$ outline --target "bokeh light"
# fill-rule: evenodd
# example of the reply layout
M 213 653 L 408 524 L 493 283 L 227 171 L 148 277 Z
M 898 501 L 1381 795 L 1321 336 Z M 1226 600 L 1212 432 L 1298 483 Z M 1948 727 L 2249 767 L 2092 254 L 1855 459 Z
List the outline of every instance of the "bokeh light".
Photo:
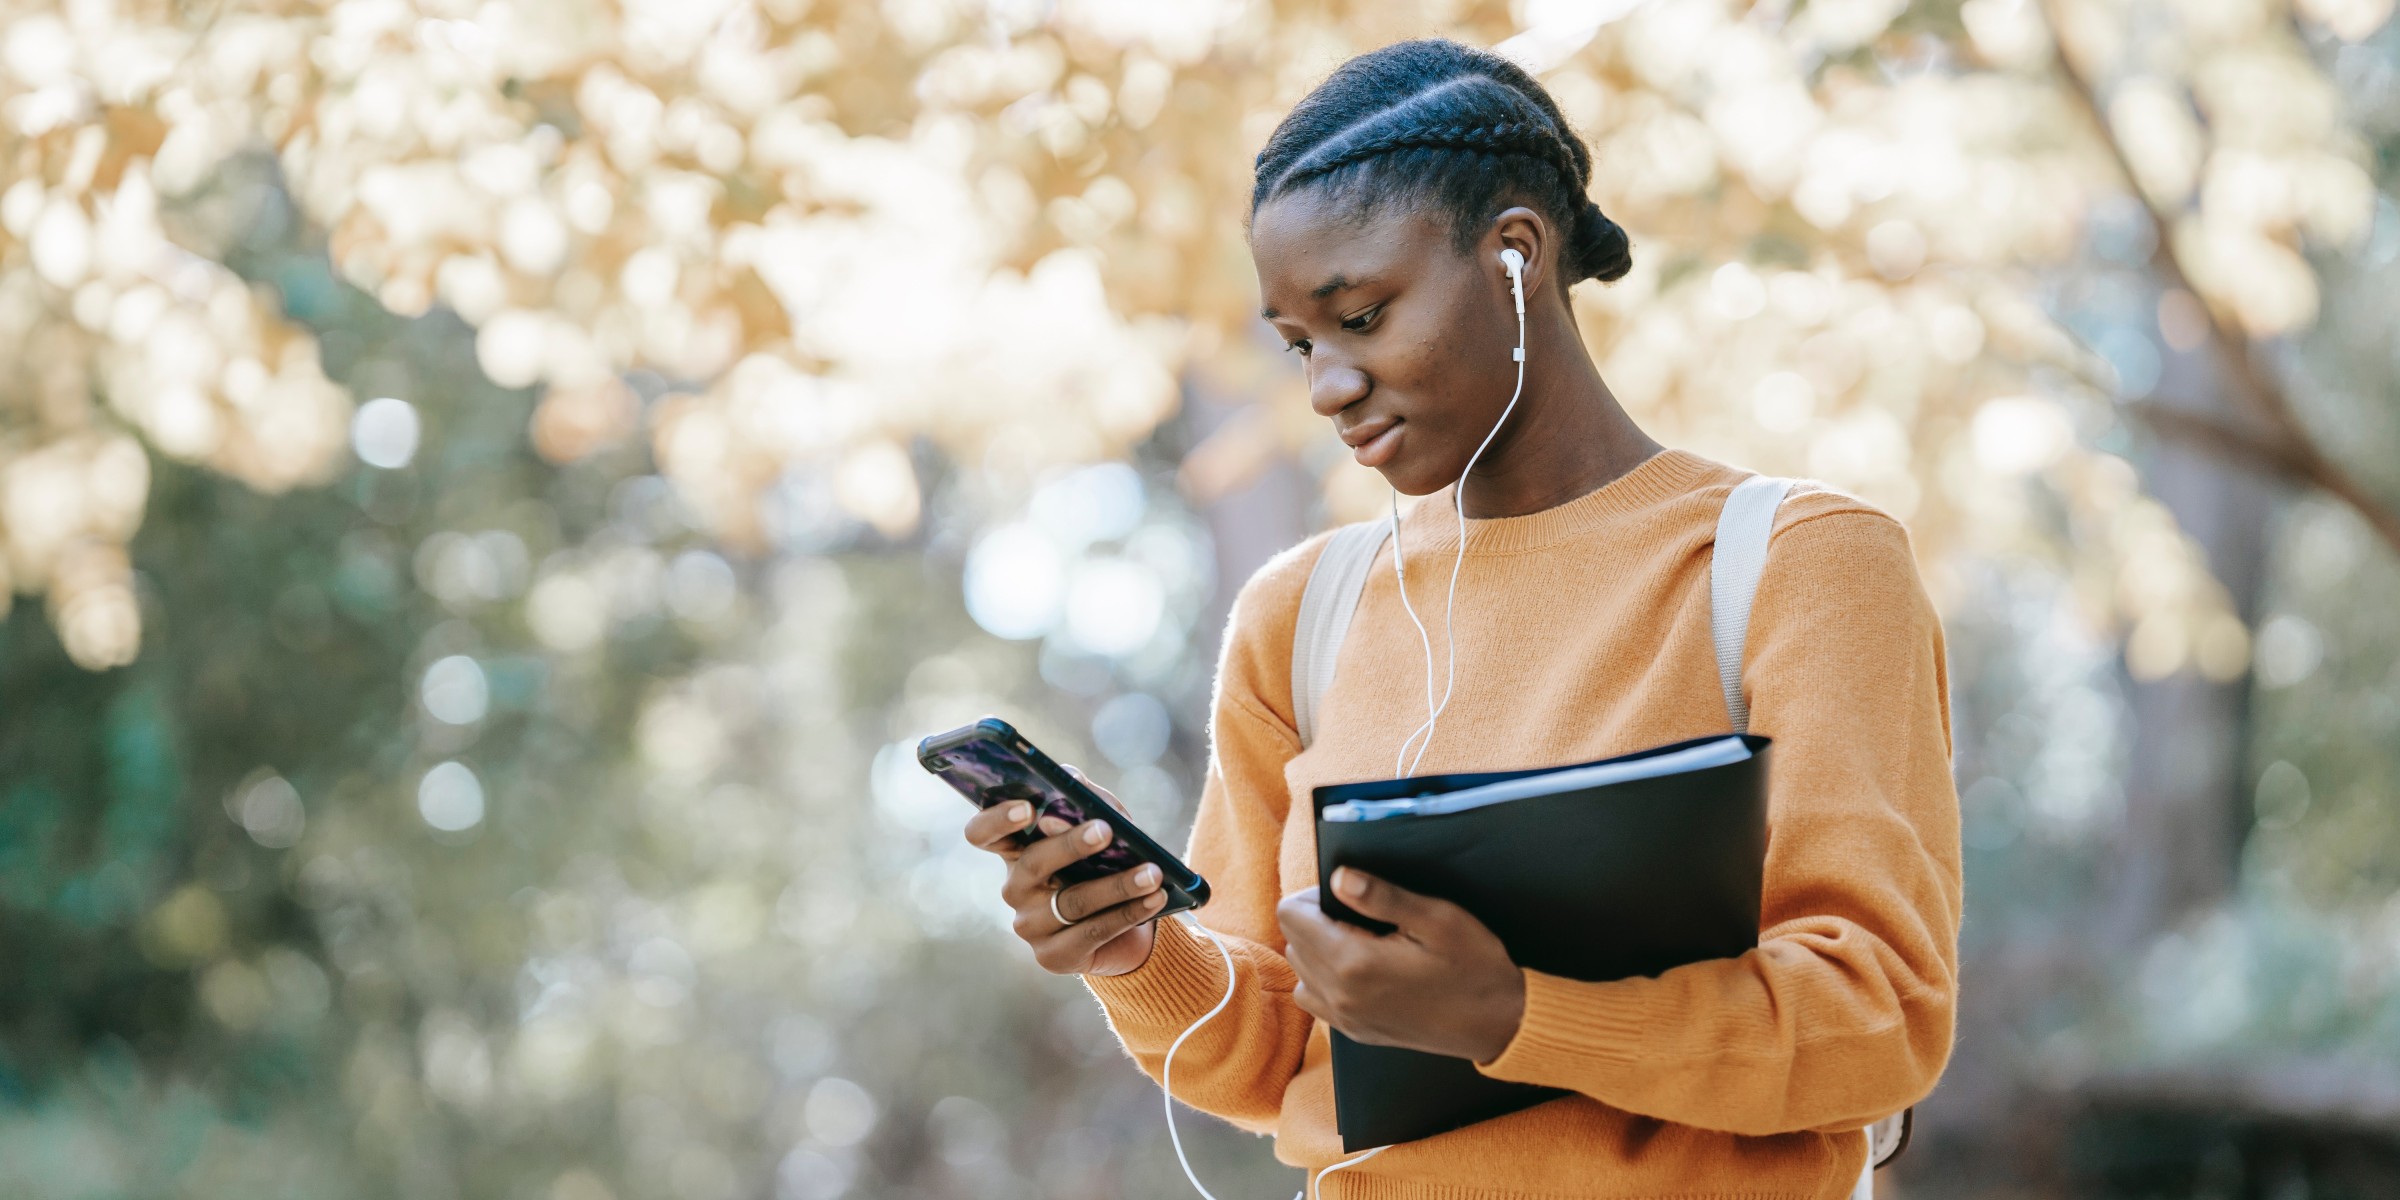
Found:
M 488 709 L 488 687 L 483 669 L 472 657 L 452 654 L 437 661 L 427 668 L 420 689 L 421 700 L 427 712 L 439 720 L 452 725 L 470 725 L 482 720 Z
M 415 407 L 398 398 L 380 397 L 363 404 L 352 417 L 351 438 L 354 451 L 363 462 L 378 468 L 395 469 L 406 467 L 416 454 L 420 437 L 419 419 Z
M 416 799 L 418 812 L 426 824 L 439 831 L 456 832 L 467 830 L 481 823 L 485 814 L 485 793 L 482 783 L 470 768 L 454 760 L 439 763 L 425 772 L 418 785 Z
M 964 583 L 966 608 L 977 624 L 997 636 L 1021 640 L 1044 635 L 1058 619 L 1067 591 L 1064 556 L 1050 539 L 1031 525 L 1016 524 L 999 527 L 981 536 L 967 559 Z

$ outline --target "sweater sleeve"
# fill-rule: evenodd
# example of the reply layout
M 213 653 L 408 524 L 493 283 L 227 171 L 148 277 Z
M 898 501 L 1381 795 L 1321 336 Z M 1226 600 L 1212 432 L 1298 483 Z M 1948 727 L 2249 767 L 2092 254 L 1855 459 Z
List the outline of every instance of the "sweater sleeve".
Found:
M 1289 659 L 1297 607 L 1321 537 L 1268 562 L 1236 596 L 1220 657 L 1210 727 L 1211 752 L 1185 861 L 1211 883 L 1211 901 L 1194 915 L 1221 941 L 1233 962 L 1235 982 L 1230 1003 L 1185 1042 L 1174 1063 L 1173 1092 L 1179 1100 L 1257 1134 L 1274 1130 L 1287 1087 L 1299 1068 L 1314 1020 L 1292 1000 L 1298 979 L 1287 963 L 1275 910 L 1280 899 L 1279 850 L 1289 802 L 1283 768 L 1301 749 L 1291 714 Z M 1145 1073 L 1163 1082 L 1165 1053 L 1176 1038 L 1227 997 L 1225 961 L 1206 937 L 1174 919 L 1157 922 L 1153 950 L 1143 965 L 1122 975 L 1084 977 L 1123 1044 Z
M 1962 894 L 1958 806 L 1950 769 L 1950 721 L 1943 634 L 1918 575 L 1905 529 L 1887 516 L 1849 501 L 1833 506 L 1796 497 L 1775 537 L 1754 606 L 1744 672 L 1755 732 L 1772 737 L 1769 828 L 1759 947 L 1737 958 L 1691 964 L 1647 978 L 1592 984 L 1526 971 L 1526 1007 L 1519 1031 L 1498 1057 L 1478 1069 L 1491 1077 L 1567 1088 L 1628 1112 L 1744 1135 L 1859 1128 L 1924 1098 L 1945 1066 L 1952 1043 Z

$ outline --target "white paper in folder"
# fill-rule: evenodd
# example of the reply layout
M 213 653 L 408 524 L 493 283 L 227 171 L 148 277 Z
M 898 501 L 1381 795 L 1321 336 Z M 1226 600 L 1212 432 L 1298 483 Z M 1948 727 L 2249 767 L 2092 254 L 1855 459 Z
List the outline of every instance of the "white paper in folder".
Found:
M 1691 771 L 1743 761 L 1752 753 L 1738 736 L 1730 736 L 1667 754 L 1627 761 L 1603 763 L 1517 778 L 1446 793 L 1382 800 L 1355 800 L 1327 806 L 1320 815 L 1327 822 L 1358 822 L 1410 816 L 1432 816 L 1465 811 L 1503 802 Z

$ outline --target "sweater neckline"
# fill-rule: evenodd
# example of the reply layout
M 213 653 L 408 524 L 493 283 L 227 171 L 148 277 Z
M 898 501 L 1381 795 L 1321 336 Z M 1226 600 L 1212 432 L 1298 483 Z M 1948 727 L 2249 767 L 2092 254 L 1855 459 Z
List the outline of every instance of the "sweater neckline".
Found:
M 1687 492 L 1708 474 L 1711 464 L 1694 453 L 1667 447 L 1601 487 L 1549 508 L 1518 516 L 1466 519 L 1469 556 L 1523 553 L 1577 537 L 1635 510 L 1650 507 Z M 1425 497 L 1403 515 L 1401 537 L 1406 552 L 1455 551 L 1459 543 L 1459 524 L 1453 508 L 1456 483 Z

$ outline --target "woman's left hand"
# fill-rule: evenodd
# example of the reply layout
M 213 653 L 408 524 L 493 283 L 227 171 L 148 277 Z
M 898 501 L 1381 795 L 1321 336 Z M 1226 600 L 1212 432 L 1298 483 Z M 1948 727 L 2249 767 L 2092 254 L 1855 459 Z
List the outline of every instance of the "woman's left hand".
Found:
M 1524 978 L 1495 934 L 1456 904 L 1408 891 L 1347 866 L 1336 871 L 1333 882 L 1340 901 L 1363 915 L 1398 926 L 1383 936 L 1324 914 L 1316 887 L 1287 896 L 1278 907 L 1278 920 L 1287 941 L 1285 956 L 1302 982 L 1293 997 L 1302 1009 L 1359 1042 L 1408 1048 L 1485 1063 L 1497 1058 L 1515 1036 L 1524 1010 Z

